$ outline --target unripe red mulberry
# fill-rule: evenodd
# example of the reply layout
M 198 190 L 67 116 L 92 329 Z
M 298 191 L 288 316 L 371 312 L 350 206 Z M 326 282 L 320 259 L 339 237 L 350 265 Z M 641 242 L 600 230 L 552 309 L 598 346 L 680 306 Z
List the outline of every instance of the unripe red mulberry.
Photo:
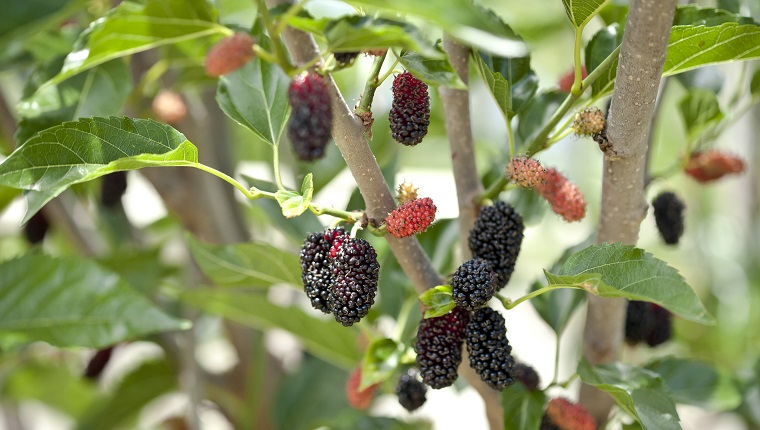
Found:
M 570 93 L 575 79 L 575 70 L 576 69 L 572 68 L 560 77 L 558 85 L 560 91 L 566 93 Z M 582 79 L 586 78 L 588 74 L 585 65 L 582 68 Z
M 468 238 L 469 247 L 474 257 L 484 259 L 491 265 L 491 269 L 499 276 L 499 287 L 505 286 L 511 277 L 521 246 L 524 235 L 524 226 L 522 218 L 512 206 L 502 201 L 497 201 L 494 205 L 482 207 Z
M 728 174 L 737 174 L 743 172 L 745 168 L 744 162 L 741 158 L 715 150 L 710 150 L 702 152 L 693 152 L 690 157 L 687 165 L 685 169 L 685 173 L 701 183 L 711 182 L 720 178 Z
M 393 101 L 389 116 L 390 128 L 393 138 L 400 143 L 409 146 L 413 146 L 419 144 L 427 133 L 430 120 L 430 104 L 427 85 L 408 72 L 405 72 L 396 76 L 392 85 Z
M 348 402 L 354 409 L 361 410 L 367 409 L 370 405 L 373 399 L 374 393 L 379 385 L 377 384 L 372 385 L 363 390 L 359 390 L 362 376 L 361 366 L 358 366 L 351 374 L 346 384 L 346 397 Z
M 554 398 L 549 403 L 542 420 L 540 430 L 596 430 L 597 426 L 595 421 L 588 411 L 581 405 L 569 401 L 563 398 Z
M 576 134 L 580 136 L 593 136 L 602 132 L 605 128 L 606 120 L 604 112 L 596 107 L 592 106 L 587 108 L 582 111 L 577 113 L 573 122 L 572 127 Z
M 513 374 L 514 359 L 511 354 L 512 349 L 506 336 L 505 320 L 499 313 L 490 308 L 486 307 L 474 312 L 467 324 L 465 332 L 467 349 L 471 366 L 481 378 L 485 382 L 492 388 L 496 390 L 502 390 L 512 385 L 515 381 Z
M 498 276 L 491 269 L 491 265 L 486 260 L 479 258 L 474 258 L 462 264 L 454 273 L 451 283 L 453 300 L 457 306 L 472 311 L 483 307 L 493 296 L 499 286 L 498 281 Z
M 552 210 L 568 222 L 579 221 L 585 216 L 586 204 L 584 197 L 579 188 L 574 184 L 569 181 L 560 173 L 555 169 L 551 168 L 546 171 L 546 182 L 536 187 L 536 189 L 539 193 L 551 206 Z
M 411 369 L 400 376 L 395 389 L 399 402 L 407 411 L 411 412 L 421 407 L 426 401 L 426 394 L 427 388 L 422 382 L 418 380 L 416 371 Z
M 346 326 L 350 326 L 358 322 L 366 315 L 373 304 L 377 290 L 379 275 L 379 266 L 375 250 L 366 240 L 342 236 L 340 248 L 337 252 L 331 264 L 333 272 L 333 282 L 329 289 L 327 303 L 336 320 Z
M 684 232 L 684 215 L 685 205 L 675 193 L 671 192 L 662 192 L 654 199 L 652 203 L 656 225 L 661 236 L 666 244 L 676 245 Z
M 295 76 L 289 88 L 288 93 L 289 100 L 292 110 L 287 125 L 287 132 L 295 153 L 300 160 L 308 162 L 314 161 L 323 157 L 330 137 L 332 120 L 333 115 L 330 95 L 328 87 L 321 76 L 312 73 Z
M 533 188 L 545 183 L 546 168 L 543 167 L 538 160 L 532 158 L 522 157 L 518 157 L 511 160 L 506 167 L 506 177 L 513 182 L 522 187 L 527 188 Z
M 470 314 L 466 310 L 459 308 L 454 308 L 451 312 L 439 317 L 422 319 L 419 325 L 414 349 L 417 354 L 417 363 L 424 383 L 435 389 L 439 389 L 452 385 L 458 377 L 457 369 L 462 360 L 461 349 L 464 338 L 464 331 Z
M 241 67 L 253 58 L 255 54 L 252 48 L 255 41 L 249 34 L 240 32 L 221 40 L 210 49 L 206 56 L 205 63 L 205 70 L 208 75 L 214 77 L 218 77 L 236 70 Z
M 305 291 L 311 302 L 312 307 L 325 313 L 331 312 L 327 304 L 329 289 L 333 282 L 333 276 L 332 261 L 329 255 L 336 238 L 345 234 L 345 230 L 339 227 L 335 229 L 327 229 L 323 231 L 309 234 L 301 247 L 300 256 L 301 276 Z
M 397 238 L 402 238 L 423 232 L 430 226 L 435 219 L 436 207 L 431 198 L 426 197 L 412 200 L 394 209 L 387 217 L 385 221 L 387 232 Z

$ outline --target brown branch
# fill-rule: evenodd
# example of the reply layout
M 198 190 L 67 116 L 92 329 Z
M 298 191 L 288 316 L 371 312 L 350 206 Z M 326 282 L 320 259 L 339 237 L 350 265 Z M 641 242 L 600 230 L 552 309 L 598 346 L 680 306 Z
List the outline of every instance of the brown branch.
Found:
M 460 250 L 463 260 L 470 260 L 471 254 L 468 243 L 469 233 L 473 226 L 479 210 L 478 197 L 484 190 L 477 172 L 474 154 L 474 147 L 471 126 L 469 100 L 469 91 L 441 87 L 440 94 L 445 116 L 445 123 L 448 136 L 458 201 L 460 229 Z M 465 359 L 460 367 L 459 371 L 481 395 L 485 403 L 487 417 L 491 430 L 499 430 L 503 428 L 503 412 L 499 394 L 482 381 L 470 366 L 465 353 Z M 444 37 L 444 50 L 449 54 L 449 59 L 462 81 L 467 85 L 469 78 L 469 49 L 448 37 Z
M 647 212 L 647 205 L 644 194 L 644 177 L 647 146 L 650 125 L 654 115 L 656 98 L 666 54 L 669 34 L 677 0 L 632 0 L 622 43 L 607 131 L 607 136 L 613 150 L 605 154 L 604 161 L 601 213 L 597 239 L 599 243 L 621 242 L 625 244 L 633 244 L 637 242 L 640 224 Z M 584 355 L 591 364 L 606 363 L 618 359 L 623 340 L 626 305 L 625 299 L 606 299 L 590 296 L 584 335 Z M 581 390 L 581 401 L 591 412 L 600 424 L 606 421 L 612 402 L 609 396 L 591 387 L 583 386 Z

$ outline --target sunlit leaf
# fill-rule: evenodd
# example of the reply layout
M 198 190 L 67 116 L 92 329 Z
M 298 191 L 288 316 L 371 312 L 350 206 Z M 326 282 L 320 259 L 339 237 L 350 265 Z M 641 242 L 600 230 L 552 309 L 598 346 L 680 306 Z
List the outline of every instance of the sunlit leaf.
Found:
M 568 17 L 573 26 L 577 28 L 585 26 L 602 8 L 608 0 L 562 0 Z

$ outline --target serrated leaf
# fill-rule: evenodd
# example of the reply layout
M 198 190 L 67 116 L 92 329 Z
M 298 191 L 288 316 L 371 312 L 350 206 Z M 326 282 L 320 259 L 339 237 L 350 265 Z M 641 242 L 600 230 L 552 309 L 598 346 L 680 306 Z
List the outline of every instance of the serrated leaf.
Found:
M 529 56 L 515 57 L 498 57 L 486 53 L 473 51 L 473 56 L 476 65 L 505 119 L 509 120 L 526 108 L 536 93 L 538 86 L 538 78 L 531 69 Z
M 189 322 L 169 316 L 131 288 L 115 274 L 102 268 L 89 260 L 71 257 L 57 259 L 42 255 L 27 254 L 20 258 L 0 264 L 0 332 L 21 334 L 29 341 L 44 341 L 59 347 L 77 346 L 98 348 L 133 339 L 152 333 L 186 329 L 191 326 Z
M 177 372 L 164 360 L 144 362 L 135 370 L 127 375 L 113 392 L 97 400 L 90 406 L 76 425 L 75 430 L 99 430 L 109 428 L 120 428 L 139 414 L 143 407 L 156 398 L 177 388 Z M 137 426 L 123 426 L 133 428 Z
M 688 135 L 693 139 L 697 137 L 705 128 L 710 127 L 713 123 L 718 122 L 724 117 L 718 102 L 717 96 L 714 92 L 707 90 L 694 88 L 688 91 L 679 104 L 679 111 L 684 121 Z
M 667 385 L 675 402 L 693 405 L 714 410 L 731 410 L 741 405 L 742 397 L 735 383 L 727 372 L 719 370 L 707 363 L 689 359 L 671 358 L 662 358 L 645 366 L 660 375 Z
M 392 17 L 396 17 L 399 13 L 424 19 L 434 23 L 445 29 L 449 33 L 465 43 L 496 54 L 505 56 L 514 55 L 519 51 L 525 52 L 525 45 L 507 25 L 492 11 L 479 6 L 468 0 L 440 0 L 433 2 L 426 0 L 387 0 L 380 2 L 373 0 L 347 0 L 346 3 L 368 10 L 379 10 Z
M 59 83 L 74 75 L 110 60 L 134 54 L 158 47 L 191 39 L 222 34 L 229 34 L 230 30 L 215 23 L 216 17 L 210 5 L 205 0 L 150 0 L 143 4 L 127 1 L 121 3 L 102 18 L 95 21 L 80 37 L 76 44 L 75 50 L 69 54 L 60 73 L 51 80 L 49 84 Z
M 446 314 L 452 310 L 455 306 L 452 296 L 452 288 L 448 285 L 440 285 L 433 288 L 429 289 L 419 296 L 420 301 L 429 309 L 425 309 L 424 317 L 429 318 L 438 317 Z
M 623 33 L 618 24 L 612 24 L 598 31 L 591 39 L 586 46 L 585 51 L 585 62 L 588 73 L 590 73 L 598 67 L 622 42 Z M 594 96 L 612 91 L 616 74 L 617 60 L 615 64 L 599 77 L 592 85 L 592 93 Z
M 360 391 L 364 390 L 369 387 L 389 379 L 395 372 L 399 364 L 401 356 L 404 352 L 402 347 L 392 339 L 388 338 L 375 339 L 370 345 L 365 352 L 362 362 L 362 366 L 361 381 L 359 387 Z
M 653 302 L 688 320 L 704 324 L 713 324 L 714 320 L 707 312 L 694 291 L 683 279 L 677 270 L 643 250 L 635 247 L 618 243 L 610 244 L 605 243 L 587 247 L 568 258 L 557 275 L 544 271 L 550 285 L 580 288 L 602 297 L 623 297 L 633 300 Z
M 595 387 L 610 394 L 618 405 L 647 429 L 670 430 L 680 430 L 679 418 L 672 400 L 667 393 L 667 389 L 662 380 L 657 374 L 646 369 L 618 362 L 599 366 L 592 366 L 583 358 L 578 365 L 577 372 L 584 383 Z
M 760 57 L 760 27 L 756 25 L 742 25 L 732 22 L 728 22 L 717 26 L 710 27 L 700 26 L 674 26 L 671 31 L 669 42 L 668 51 L 663 70 L 663 76 L 667 76 L 707 65 L 733 61 L 753 59 Z
M 288 100 L 288 90 L 291 80 L 285 72 L 278 66 L 256 57 L 239 69 L 220 78 L 216 94 L 216 99 L 222 111 L 239 124 L 249 129 L 260 138 L 271 145 L 277 145 L 284 129 L 290 112 L 290 106 Z
M 93 117 L 65 123 L 42 131 L 27 141 L 12 153 L 0 166 L 0 185 L 37 192 L 36 198 L 30 200 L 25 222 L 47 202 L 73 184 L 85 182 L 118 170 L 130 170 L 153 166 L 190 166 L 197 163 L 197 148 L 188 141 L 185 136 L 169 126 L 149 119 L 136 119 L 112 117 L 108 118 Z
M 384 49 L 396 47 L 418 52 L 430 58 L 446 58 L 442 51 L 434 49 L 432 45 L 415 26 L 405 22 L 367 16 L 347 16 L 331 22 L 324 28 L 324 34 L 331 52 L 342 52 L 361 51 L 377 49 Z
M 300 273 L 301 271 L 298 256 L 284 251 L 266 243 L 245 243 L 226 245 L 218 245 L 204 244 L 188 234 L 187 238 L 190 250 L 201 271 L 217 285 L 226 287 L 247 286 L 268 287 L 274 284 L 287 284 L 300 288 L 301 284 Z
M 22 100 L 17 107 L 19 123 L 15 138 L 19 142 L 24 142 L 40 131 L 65 122 L 95 115 L 104 116 L 118 114 L 132 88 L 130 69 L 124 61 L 114 60 L 103 64 L 57 85 L 49 85 L 39 89 L 31 96 Z
M 191 291 L 184 291 L 179 298 L 189 305 L 206 312 L 223 317 L 241 324 L 261 330 L 279 328 L 288 331 L 300 340 L 307 351 L 325 360 L 345 368 L 352 368 L 361 358 L 358 342 L 358 329 L 346 327 L 335 321 L 313 317 L 297 307 L 283 307 L 272 303 L 263 295 L 240 291 L 213 289 L 198 289 Z
M 538 390 L 534 391 L 529 390 L 521 383 L 515 383 L 501 393 L 501 402 L 503 407 L 504 419 L 504 428 L 516 430 L 539 430 L 544 413 L 544 409 L 547 399 L 543 391 Z
M 445 57 L 441 59 L 439 56 L 433 57 L 428 57 L 416 52 L 405 51 L 398 57 L 401 64 L 411 73 L 416 77 L 431 86 L 443 86 L 455 89 L 466 89 L 467 87 L 461 80 L 439 45 L 435 45 L 433 48 Z
M 571 23 L 575 28 L 582 28 L 601 10 L 608 0 L 562 0 L 567 15 Z

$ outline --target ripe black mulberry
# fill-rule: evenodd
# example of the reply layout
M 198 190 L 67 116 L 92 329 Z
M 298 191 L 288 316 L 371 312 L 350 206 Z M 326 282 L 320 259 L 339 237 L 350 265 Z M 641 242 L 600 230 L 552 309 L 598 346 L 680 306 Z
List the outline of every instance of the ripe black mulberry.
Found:
M 337 236 L 345 235 L 345 230 L 341 227 L 334 229 L 327 229 L 323 231 L 309 234 L 303 243 L 300 254 L 300 264 L 302 272 L 301 276 L 305 291 L 311 302 L 312 307 L 325 313 L 331 312 L 327 304 L 329 288 L 333 281 L 333 274 L 329 252 Z
M 32 244 L 37 244 L 42 242 L 48 231 L 50 226 L 49 222 L 44 212 L 40 211 L 34 214 L 24 226 L 24 235 L 28 242 Z
M 342 241 L 331 264 L 333 275 L 333 281 L 329 288 L 329 292 L 327 300 L 328 307 L 335 317 L 336 321 L 340 322 L 345 326 L 350 326 L 360 321 L 368 312 L 373 303 L 377 291 L 379 276 L 379 266 L 374 248 L 364 239 L 341 236 Z
M 503 390 L 515 382 L 513 374 L 514 359 L 511 354 L 512 349 L 506 336 L 505 320 L 499 313 L 487 307 L 478 310 L 473 313 L 465 331 L 467 348 L 471 366 L 490 387 L 496 390 Z
M 499 276 L 499 287 L 505 286 L 509 280 L 514 269 L 524 235 L 524 226 L 522 218 L 512 206 L 502 201 L 498 201 L 494 205 L 481 208 L 475 223 L 469 235 L 469 246 L 474 257 L 483 259 L 490 263 L 493 271 Z
M 331 133 L 331 128 L 333 113 L 328 87 L 321 76 L 313 73 L 297 75 L 289 86 L 288 96 L 292 110 L 287 125 L 287 132 L 295 153 L 301 161 L 311 162 L 323 158 Z
M 517 362 L 513 367 L 513 377 L 517 380 L 521 382 L 530 391 L 536 391 L 540 383 L 540 377 L 534 368 L 526 364 Z
M 101 202 L 103 206 L 111 208 L 117 206 L 120 202 L 127 189 L 127 171 L 117 171 L 104 176 L 102 180 L 101 193 Z
M 465 309 L 455 308 L 444 316 L 424 319 L 420 322 L 414 349 L 417 354 L 417 363 L 424 383 L 435 389 L 439 389 L 452 385 L 458 377 L 457 369 L 462 360 L 461 350 L 466 325 L 470 314 Z
M 677 195 L 672 192 L 662 192 L 653 200 L 652 205 L 654 209 L 654 215 L 657 227 L 665 243 L 673 245 L 678 243 L 680 238 L 684 232 L 684 213 L 685 205 Z
M 453 299 L 456 305 L 465 309 L 473 311 L 484 306 L 493 296 L 498 286 L 498 276 L 491 269 L 491 265 L 486 260 L 479 258 L 475 258 L 462 264 L 455 272 L 452 279 L 451 284 L 453 292 Z
M 430 120 L 430 103 L 427 85 L 408 72 L 405 72 L 396 76 L 392 84 L 393 100 L 389 116 L 390 127 L 393 138 L 397 141 L 407 146 L 414 146 L 420 143 L 427 133 Z
M 421 407 L 426 401 L 426 395 L 427 387 L 417 377 L 417 372 L 411 369 L 410 369 L 399 378 L 395 391 L 398 397 L 399 402 L 407 411 L 411 412 Z
M 629 301 L 626 315 L 625 336 L 627 342 L 632 345 L 642 342 L 646 342 L 649 346 L 654 347 L 659 345 L 669 340 L 672 335 L 672 314 L 666 309 L 654 303 L 639 301 Z

